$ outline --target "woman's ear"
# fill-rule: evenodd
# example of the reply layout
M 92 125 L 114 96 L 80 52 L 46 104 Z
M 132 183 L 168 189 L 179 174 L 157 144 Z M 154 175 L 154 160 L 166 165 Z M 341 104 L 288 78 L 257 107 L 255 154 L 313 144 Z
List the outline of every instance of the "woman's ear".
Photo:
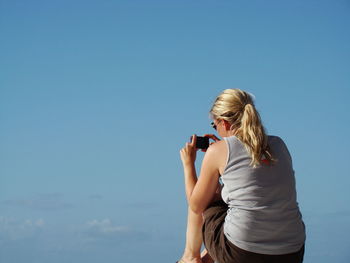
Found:
M 231 130 L 231 125 L 227 120 L 223 120 L 225 128 L 225 130 L 228 130 L 226 131 Z

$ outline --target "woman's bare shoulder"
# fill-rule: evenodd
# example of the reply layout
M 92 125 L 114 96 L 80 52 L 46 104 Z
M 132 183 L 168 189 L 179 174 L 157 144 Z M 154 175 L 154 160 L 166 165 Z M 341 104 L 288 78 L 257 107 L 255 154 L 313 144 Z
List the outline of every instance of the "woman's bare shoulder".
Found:
M 207 157 L 208 158 L 214 161 L 217 165 L 217 166 L 221 168 L 226 165 L 227 153 L 228 155 L 227 143 L 224 141 L 226 140 L 220 140 L 210 145 L 210 147 L 208 148 L 206 153 Z
M 214 153 L 221 152 L 225 149 L 226 149 L 227 145 L 225 141 L 226 140 L 221 140 L 219 141 L 218 141 L 210 145 L 211 146 L 207 149 L 210 151 Z

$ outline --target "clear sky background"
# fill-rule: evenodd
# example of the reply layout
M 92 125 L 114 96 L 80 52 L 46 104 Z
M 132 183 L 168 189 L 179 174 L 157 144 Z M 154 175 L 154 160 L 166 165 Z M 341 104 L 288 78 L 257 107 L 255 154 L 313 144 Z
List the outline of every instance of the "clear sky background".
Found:
M 307 229 L 305 263 L 350 263 L 350 190 L 349 158 L 350 110 L 350 2 L 346 0 L 243 1 L 215 0 L 138 1 L 86 0 L 0 0 L 0 263 L 25 263 L 174 262 L 181 256 L 184 246 L 187 211 L 179 151 L 191 135 L 212 132 L 208 112 L 215 97 L 225 88 L 239 88 L 253 93 L 267 131 L 284 139 L 292 154 L 297 182 L 298 200 Z M 199 152 L 197 170 L 203 155 Z

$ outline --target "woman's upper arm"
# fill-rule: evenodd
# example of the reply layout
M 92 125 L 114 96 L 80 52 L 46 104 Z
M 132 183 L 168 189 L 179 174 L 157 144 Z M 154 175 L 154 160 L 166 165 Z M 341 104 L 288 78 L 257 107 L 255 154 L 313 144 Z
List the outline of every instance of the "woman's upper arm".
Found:
M 200 175 L 191 196 L 190 201 L 190 206 L 192 210 L 196 213 L 202 213 L 208 206 L 210 202 L 214 196 L 218 186 L 220 173 L 219 172 L 219 168 L 225 158 L 225 152 L 223 147 L 227 147 L 226 146 L 224 141 L 220 141 L 210 146 L 206 152 L 203 160 Z

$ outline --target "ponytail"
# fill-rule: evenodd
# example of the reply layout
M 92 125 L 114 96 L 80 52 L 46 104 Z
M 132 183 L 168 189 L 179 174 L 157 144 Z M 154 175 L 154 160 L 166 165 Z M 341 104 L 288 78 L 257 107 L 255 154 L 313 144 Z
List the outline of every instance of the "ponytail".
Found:
M 252 98 L 248 93 L 238 89 L 229 89 L 223 91 L 217 98 L 210 112 L 214 118 L 227 120 L 231 125 L 231 129 L 236 129 L 236 137 L 244 144 L 252 159 L 250 164 L 254 167 L 262 163 L 262 159 L 266 159 L 270 165 L 274 160 L 272 156 L 268 145 L 267 138 L 264 127 L 263 127 L 260 116 L 254 105 Z
M 260 115 L 252 104 L 249 103 L 244 106 L 241 122 L 241 126 L 237 130 L 236 135 L 244 144 L 248 152 L 250 153 L 252 160 L 250 164 L 254 167 L 261 163 L 262 159 L 267 159 L 271 163 L 272 159 L 268 148 L 267 141 L 267 135 L 265 134 L 265 130 L 261 122 Z

